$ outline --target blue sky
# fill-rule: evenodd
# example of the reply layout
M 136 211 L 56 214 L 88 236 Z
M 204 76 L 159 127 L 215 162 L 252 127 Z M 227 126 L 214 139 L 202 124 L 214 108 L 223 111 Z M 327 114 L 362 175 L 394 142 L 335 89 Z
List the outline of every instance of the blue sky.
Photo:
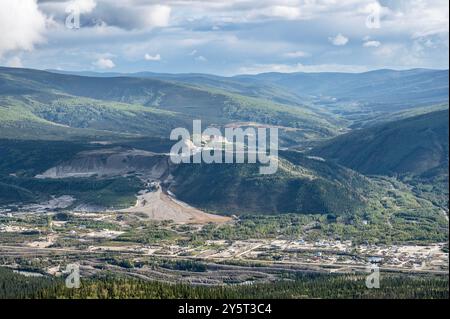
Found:
M 420 67 L 447 69 L 449 54 L 449 2 L 445 0 L 215 0 L 208 1 L 190 0 L 168 0 L 164 1 L 142 0 L 73 0 L 67 1 L 45 0 L 0 0 L 0 65 L 43 69 L 80 70 L 107 72 L 130 72 L 147 71 L 176 73 L 197 72 L 227 75 L 268 72 L 314 72 L 331 71 L 356 72 L 384 68 L 404 69 Z M 80 12 L 80 29 L 69 29 L 66 24 L 67 17 L 73 12 Z

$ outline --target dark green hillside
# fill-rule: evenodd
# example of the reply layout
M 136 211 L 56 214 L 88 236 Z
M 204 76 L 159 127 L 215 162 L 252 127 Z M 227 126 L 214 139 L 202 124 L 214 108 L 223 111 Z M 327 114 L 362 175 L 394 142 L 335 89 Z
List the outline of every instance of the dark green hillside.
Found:
M 30 178 L 2 177 L 2 182 L 0 182 L 0 205 L 41 203 L 51 199 L 51 196 L 56 196 L 71 195 L 76 199 L 75 204 L 92 205 L 96 207 L 121 209 L 126 208 L 134 204 L 136 199 L 135 196 L 142 187 L 142 183 L 137 178 L 131 177 L 120 177 L 104 179 L 84 178 L 75 179 L 71 178 L 54 180 Z
M 0 176 L 5 176 L 11 174 L 15 174 L 19 176 L 33 176 L 71 158 L 79 152 L 94 147 L 78 142 L 56 141 L 45 141 L 31 140 L 27 141 L 21 140 L 12 140 L 0 139 Z
M 76 200 L 75 204 L 87 204 L 102 207 L 110 207 L 123 208 L 131 206 L 135 201 L 135 195 L 143 187 L 138 179 L 118 177 L 103 179 L 92 178 L 47 180 L 34 178 L 35 175 L 43 172 L 48 169 L 73 158 L 78 152 L 114 146 L 138 147 L 152 151 L 166 151 L 169 146 L 168 141 L 156 139 L 126 139 L 122 141 L 118 140 L 113 144 L 104 146 L 82 142 L 64 141 L 16 140 L 0 139 L 0 205 L 20 205 L 32 203 L 38 203 L 48 200 L 53 196 L 72 195 Z
M 107 145 L 103 145 L 95 143 L 88 143 L 81 141 L 54 141 L 32 140 L 20 140 L 0 139 L 0 177 L 12 174 L 22 177 L 31 177 L 41 173 L 52 167 L 72 159 L 82 151 L 90 151 L 103 148 L 123 147 L 128 149 L 133 148 L 156 152 L 169 152 L 171 146 L 174 142 L 156 138 L 140 138 L 138 139 L 117 139 L 114 141 L 108 141 Z
M 390 122 L 398 121 L 416 116 L 423 115 L 429 113 L 446 110 L 450 109 L 448 103 L 444 103 L 442 104 L 433 105 L 429 105 L 422 107 L 416 107 L 392 113 L 382 113 L 377 115 L 371 116 L 360 121 L 354 121 L 351 126 L 352 129 L 356 129 L 367 128 L 377 125 L 384 124 Z
M 355 131 L 336 138 L 313 150 L 313 154 L 334 160 L 341 164 L 366 174 L 393 175 L 410 185 L 415 195 L 430 201 L 435 205 L 444 209 L 448 209 L 449 188 L 449 109 L 442 111 L 434 112 Z
M 326 158 L 335 160 L 340 164 L 368 174 L 406 174 L 425 175 L 432 172 L 436 174 L 448 172 L 449 150 L 449 110 L 431 113 L 352 132 L 336 138 L 313 150 L 313 154 Z
M 3 204 L 26 203 L 30 203 L 38 201 L 38 196 L 31 191 L 27 189 L 14 185 L 4 183 L 0 181 L 0 204 L 5 205 Z
M 307 158 L 299 153 L 289 152 L 283 152 L 278 172 L 273 175 L 259 175 L 259 164 L 231 164 L 197 165 L 186 164 L 182 165 L 173 173 L 176 179 L 176 183 L 173 189 L 177 196 L 182 200 L 203 208 L 224 213 L 235 213 L 242 214 L 249 213 L 257 214 L 302 213 L 320 214 L 332 213 L 341 215 L 355 213 L 365 206 L 364 192 L 373 188 L 370 181 L 358 174 L 334 164 L 323 162 L 319 160 Z

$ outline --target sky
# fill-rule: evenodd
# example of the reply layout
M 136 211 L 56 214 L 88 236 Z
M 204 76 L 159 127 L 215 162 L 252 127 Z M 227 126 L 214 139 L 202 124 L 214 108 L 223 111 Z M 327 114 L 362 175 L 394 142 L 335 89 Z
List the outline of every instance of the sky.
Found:
M 383 68 L 399 69 L 422 68 L 448 69 L 449 57 L 449 0 L 443 0 L 188 0 L 168 0 L 164 1 L 142 0 L 0 0 L 0 66 L 77 71 L 120 72 L 208 73 L 221 75 L 252 74 L 267 72 L 361 72 Z

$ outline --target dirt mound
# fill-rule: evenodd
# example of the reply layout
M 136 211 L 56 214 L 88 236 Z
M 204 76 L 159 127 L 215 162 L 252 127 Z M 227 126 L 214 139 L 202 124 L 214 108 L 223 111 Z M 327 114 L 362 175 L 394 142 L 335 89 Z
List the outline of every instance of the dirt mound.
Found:
M 217 223 L 224 223 L 231 220 L 229 217 L 220 216 L 206 213 L 178 200 L 167 194 L 160 189 L 156 190 L 158 191 L 144 193 L 138 196 L 137 202 L 135 206 L 121 211 L 119 212 L 132 213 L 145 213 L 150 219 L 157 220 L 172 220 L 177 223 L 205 224 L 210 222 Z

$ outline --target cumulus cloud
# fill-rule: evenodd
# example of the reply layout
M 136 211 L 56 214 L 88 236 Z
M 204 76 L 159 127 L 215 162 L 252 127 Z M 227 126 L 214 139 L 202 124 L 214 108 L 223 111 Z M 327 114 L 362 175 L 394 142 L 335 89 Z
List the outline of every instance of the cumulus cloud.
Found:
M 379 47 L 381 44 L 381 42 L 373 40 L 369 40 L 363 43 L 364 48 L 365 47 Z
M 211 1 L 195 0 L 0 0 L 0 54 L 3 64 L 16 55 L 26 61 L 26 67 L 49 68 L 64 67 L 74 69 L 93 68 L 93 62 L 100 58 L 111 59 L 115 62 L 120 57 L 120 72 L 141 71 L 149 66 L 145 58 L 146 52 L 151 58 L 159 54 L 169 63 L 151 63 L 154 72 L 205 72 L 225 74 L 244 66 L 264 70 L 305 70 L 308 66 L 291 64 L 311 55 L 307 62 L 316 63 L 315 70 L 327 67 L 334 70 L 356 63 L 372 68 L 390 68 L 415 67 L 448 68 L 448 0 L 442 0 L 217 0 Z M 33 14 L 26 14 L 26 22 L 8 8 L 24 3 L 37 3 L 43 22 L 40 27 L 30 27 L 24 23 L 33 24 Z M 65 10 L 70 3 L 78 3 L 81 8 L 81 28 L 75 31 L 63 27 L 67 14 Z M 380 29 L 368 29 L 366 22 L 368 17 L 374 10 L 380 12 Z M 191 63 L 206 58 L 217 63 Z M 114 55 L 92 55 L 92 52 L 110 52 Z M 45 26 L 45 17 L 50 17 L 54 24 Z M 38 47 L 34 52 L 18 52 Z M 18 41 L 22 36 L 32 40 Z M 17 34 L 10 38 L 11 30 Z M 17 28 L 18 19 L 23 25 Z M 363 38 L 368 34 L 374 38 Z
M 162 27 L 168 26 L 170 21 L 171 11 L 171 7 L 164 5 L 156 5 L 151 7 L 150 7 L 148 11 L 146 12 L 150 15 L 147 18 L 151 26 Z
M 219 22 L 253 22 L 271 20 L 306 20 L 316 18 L 327 14 L 342 13 L 346 14 L 364 5 L 374 2 L 374 0 L 342 0 L 338 1 L 332 0 L 219 0 L 209 1 L 195 0 L 189 1 L 167 0 L 168 4 L 182 8 L 189 7 L 191 13 L 190 20 L 210 19 Z
M 293 52 L 289 52 L 284 54 L 283 56 L 287 58 L 300 58 L 309 57 L 310 55 L 309 53 L 302 51 L 295 51 Z
M 111 69 L 115 67 L 115 64 L 111 59 L 107 58 L 99 58 L 98 60 L 93 63 L 95 67 L 102 69 Z
M 349 39 L 345 36 L 340 33 L 334 37 L 330 37 L 329 40 L 333 45 L 338 46 L 345 46 L 349 41 Z
M 108 25 L 130 30 L 131 29 L 137 29 L 161 27 L 166 27 L 170 25 L 171 11 L 171 7 L 166 5 L 146 5 L 126 6 L 119 2 L 115 2 L 113 3 L 105 3 L 98 6 L 98 10 L 96 10 L 92 16 L 92 19 L 100 20 Z
M 194 59 L 197 61 L 202 62 L 206 62 L 207 60 L 208 59 L 201 55 L 199 56 L 198 56 Z
M 301 12 L 299 7 L 293 6 L 286 6 L 277 5 L 271 6 L 265 8 L 252 10 L 247 14 L 247 19 L 252 18 L 254 19 L 259 18 L 278 18 L 282 19 L 291 20 L 297 19 L 301 17 Z
M 38 8 L 36 0 L 23 0 L 19 1 L 0 1 L 0 57 L 4 54 L 10 51 L 23 50 L 32 50 L 36 44 L 44 42 L 44 34 L 46 30 L 46 24 L 47 18 Z
M 361 29 L 365 28 L 365 21 L 368 16 L 375 11 L 380 14 L 382 28 L 390 28 L 393 24 L 400 25 L 411 32 L 417 35 L 448 31 L 448 8 L 449 4 L 447 0 L 412 0 L 408 1 L 374 0 L 233 0 L 216 0 L 212 1 L 196 0 L 167 0 L 163 1 L 149 0 L 61 0 L 38 0 L 42 7 L 50 15 L 54 15 L 58 10 L 63 12 L 69 3 L 74 2 L 91 14 L 85 19 L 101 20 L 112 26 L 116 26 L 128 29 L 155 26 L 169 26 L 172 16 L 178 25 L 183 25 L 199 21 L 209 21 L 209 28 L 216 29 L 218 25 L 225 25 L 231 23 L 242 23 L 255 22 L 269 19 L 286 20 L 312 20 L 327 16 L 351 21 L 354 17 L 361 18 Z
M 97 4 L 94 0 L 71 0 L 65 5 L 66 9 L 65 10 L 66 12 L 70 12 L 74 10 L 80 13 L 80 14 L 84 14 L 89 13 L 93 11 Z
M 199 62 L 206 62 L 207 60 L 207 58 L 202 55 L 198 55 L 198 51 L 196 49 L 192 50 L 189 54 L 189 56 L 195 57 L 194 59 Z
M 161 55 L 159 54 L 153 55 L 153 56 L 147 53 L 146 53 L 144 57 L 145 60 L 148 61 L 160 61 L 161 59 Z
M 169 26 L 172 11 L 171 6 L 154 3 L 157 1 L 139 1 L 125 0 L 121 1 L 103 0 L 78 0 L 62 1 L 40 0 L 40 6 L 47 14 L 55 17 L 55 20 L 61 22 L 65 20 L 67 13 L 75 11 L 80 12 L 83 27 L 95 27 L 99 25 L 104 25 L 121 28 L 127 30 Z

